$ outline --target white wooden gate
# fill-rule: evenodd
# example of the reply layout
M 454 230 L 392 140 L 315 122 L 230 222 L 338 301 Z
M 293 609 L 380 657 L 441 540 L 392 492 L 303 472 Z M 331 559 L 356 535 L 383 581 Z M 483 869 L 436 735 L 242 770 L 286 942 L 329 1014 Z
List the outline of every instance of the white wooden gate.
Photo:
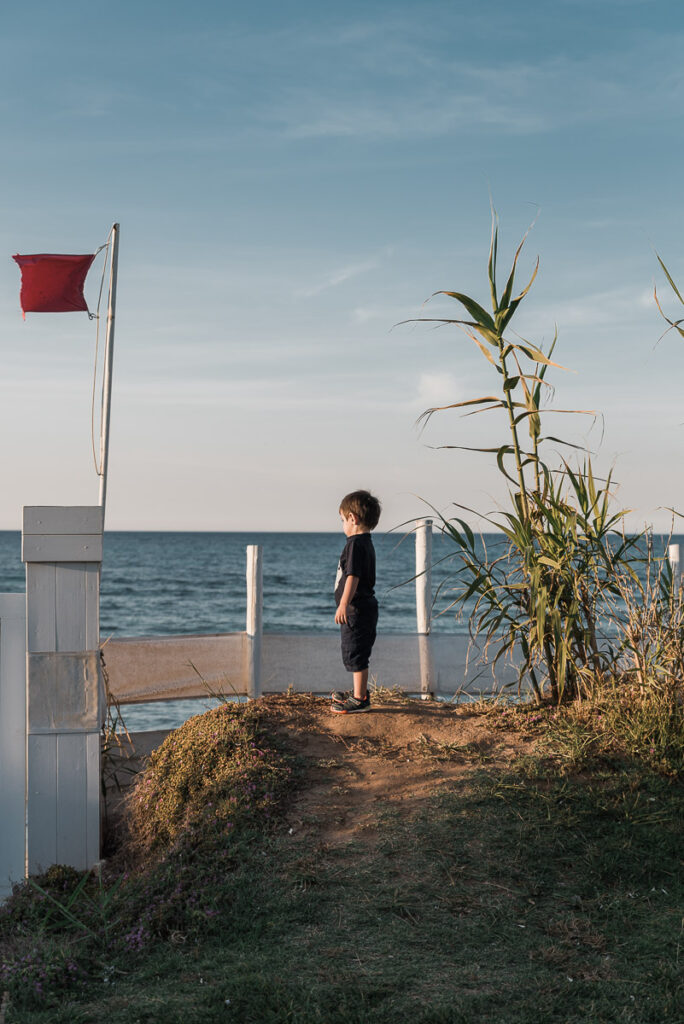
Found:
M 25 798 L 26 772 L 26 666 L 25 648 L 26 626 L 26 603 L 24 594 L 0 594 L 0 901 L 11 892 L 11 883 L 22 879 L 26 872 Z
M 26 564 L 27 644 L 27 864 L 30 874 L 56 863 L 67 864 L 80 870 L 90 868 L 99 858 L 100 812 L 100 732 L 102 703 L 99 649 L 99 586 L 102 555 L 103 511 L 101 507 L 25 507 L 21 557 Z

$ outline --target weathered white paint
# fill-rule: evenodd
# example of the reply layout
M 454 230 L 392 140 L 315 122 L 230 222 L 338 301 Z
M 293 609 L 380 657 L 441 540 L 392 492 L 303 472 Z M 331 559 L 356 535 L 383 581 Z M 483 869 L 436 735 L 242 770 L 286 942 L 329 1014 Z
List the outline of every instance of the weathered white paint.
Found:
M 99 812 L 101 689 L 99 665 L 99 579 L 102 538 L 92 527 L 102 525 L 102 509 L 34 507 L 25 509 L 22 551 L 26 563 L 27 665 L 27 866 L 31 874 L 54 863 L 66 863 L 80 870 L 91 866 L 99 857 Z
M 23 879 L 26 870 L 25 817 L 26 731 L 26 603 L 24 594 L 1 594 L 0 599 L 0 864 L 0 901 L 11 893 L 11 883 Z
M 99 726 L 99 652 L 55 652 L 33 653 L 29 654 L 30 678 L 29 682 L 27 712 L 32 734 L 80 732 L 84 730 L 96 730 Z
M 429 634 L 431 629 L 432 599 L 432 583 L 431 579 L 432 557 L 432 519 L 424 519 L 417 524 L 415 532 L 416 600 L 417 632 L 421 634 Z
M 96 732 L 54 730 L 50 733 L 28 735 L 29 780 L 27 826 L 29 872 L 35 872 L 54 863 L 67 864 L 81 870 L 91 867 L 99 858 L 100 800 L 100 733 Z
M 431 639 L 432 589 L 431 571 L 432 567 L 432 519 L 427 518 L 417 524 L 415 534 L 416 594 L 417 631 L 419 639 L 420 679 L 420 692 L 423 699 L 427 699 L 434 690 L 435 684 Z
M 103 528 L 103 510 L 98 506 L 25 506 L 23 512 L 23 535 L 25 540 L 29 535 L 101 535 Z
M 57 535 L 53 536 L 45 535 L 30 535 L 23 538 L 22 553 L 22 561 L 34 563 L 77 562 L 102 562 L 102 535 Z
M 436 680 L 435 675 L 432 645 L 432 634 L 418 634 L 417 637 L 419 653 L 420 675 L 420 693 L 422 699 L 428 699 L 436 690 Z
M 255 698 L 260 695 L 262 686 L 262 643 L 263 621 L 263 592 L 262 549 L 261 545 L 248 545 L 247 550 L 247 569 L 246 574 L 247 594 L 246 632 L 248 641 L 247 650 L 247 691 L 250 698 Z
M 670 544 L 668 548 L 668 557 L 672 570 L 673 579 L 677 584 L 680 579 L 681 570 L 680 563 L 680 545 L 676 543 L 674 544 Z

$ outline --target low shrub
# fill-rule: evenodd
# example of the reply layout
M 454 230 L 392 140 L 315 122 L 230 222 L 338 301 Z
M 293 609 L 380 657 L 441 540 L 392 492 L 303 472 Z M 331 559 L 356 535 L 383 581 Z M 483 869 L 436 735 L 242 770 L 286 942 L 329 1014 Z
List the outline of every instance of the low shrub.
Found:
M 226 703 L 190 720 L 169 735 L 152 756 L 137 782 L 129 802 L 130 846 L 143 856 L 163 856 L 179 848 L 191 848 L 194 853 L 207 846 L 228 840 L 233 829 L 267 822 L 292 773 L 286 758 L 266 735 L 259 706 Z

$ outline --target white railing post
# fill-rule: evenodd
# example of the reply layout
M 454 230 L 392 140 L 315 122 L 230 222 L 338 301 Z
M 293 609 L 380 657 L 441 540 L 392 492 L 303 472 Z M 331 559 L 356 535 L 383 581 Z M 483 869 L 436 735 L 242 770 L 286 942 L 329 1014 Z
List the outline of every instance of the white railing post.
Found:
M 681 570 L 680 565 L 680 545 L 676 543 L 674 544 L 670 544 L 668 548 L 668 558 L 672 571 L 673 584 L 675 588 L 679 587 Z
M 32 874 L 59 862 L 83 871 L 93 866 L 100 858 L 100 732 L 102 704 L 99 647 L 99 588 L 102 554 L 103 508 L 89 507 L 24 507 L 22 558 L 26 565 L 27 833 L 27 869 Z
M 0 599 L 0 823 L 0 901 L 10 894 L 12 883 L 21 881 L 26 876 L 26 830 L 25 826 L 26 804 L 26 604 L 25 594 L 1 594 Z
M 263 596 L 262 550 L 261 545 L 248 545 L 247 550 L 247 596 L 246 627 L 248 651 L 247 666 L 247 691 L 250 698 L 255 698 L 261 695 L 261 656 L 262 634 Z
M 432 603 L 432 582 L 431 577 L 432 555 L 432 519 L 425 519 L 417 523 L 415 535 L 416 573 L 416 606 L 420 667 L 420 683 L 421 699 L 428 699 L 434 688 L 434 670 L 430 640 Z

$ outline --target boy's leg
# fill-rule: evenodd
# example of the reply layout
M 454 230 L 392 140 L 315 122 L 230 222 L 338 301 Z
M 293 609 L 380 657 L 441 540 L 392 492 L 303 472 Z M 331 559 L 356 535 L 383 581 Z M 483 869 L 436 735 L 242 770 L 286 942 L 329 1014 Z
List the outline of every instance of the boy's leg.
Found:
M 376 636 L 377 617 L 378 615 L 377 602 L 373 600 L 367 607 L 361 610 L 355 609 L 346 624 L 341 624 L 341 647 L 344 666 L 353 675 L 353 698 L 366 701 L 368 694 L 369 659 Z M 335 692 L 332 701 L 344 703 L 344 694 Z
M 367 687 L 369 670 L 367 668 L 361 671 L 353 671 L 353 691 L 354 697 L 361 699 L 365 699 L 367 692 Z

